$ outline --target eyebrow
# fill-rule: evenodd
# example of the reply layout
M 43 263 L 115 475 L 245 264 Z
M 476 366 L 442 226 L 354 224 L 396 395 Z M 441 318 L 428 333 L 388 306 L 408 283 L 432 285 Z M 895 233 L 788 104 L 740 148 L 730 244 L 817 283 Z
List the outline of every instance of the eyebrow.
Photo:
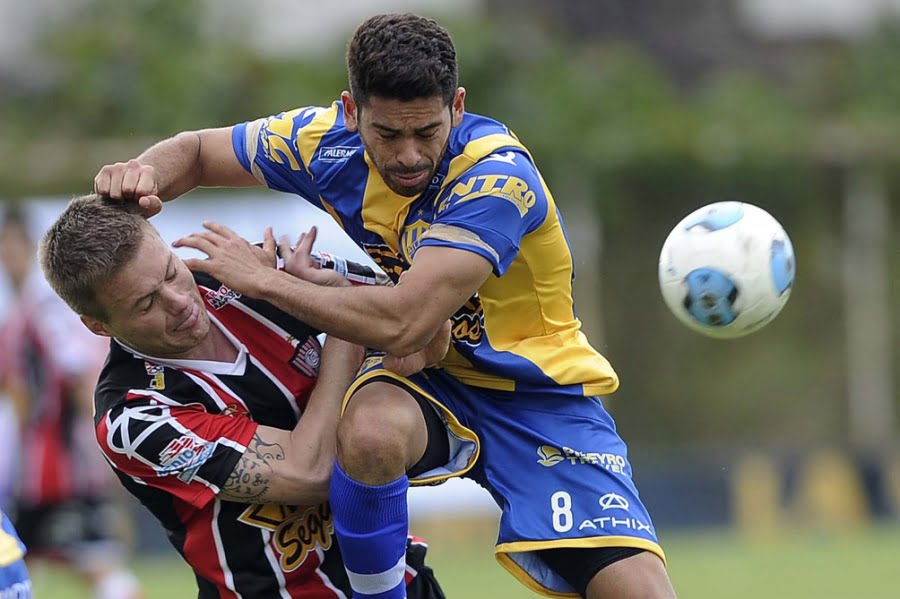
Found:
M 147 298 L 158 292 L 159 286 L 155 286 L 153 290 L 141 296 L 131 303 L 131 310 L 136 310 L 140 304 L 144 302 Z M 174 260 L 174 254 L 170 253 L 165 272 L 165 277 L 168 277 L 168 274 L 173 264 Z
M 385 125 L 377 123 L 372 123 L 373 127 L 385 133 L 398 134 L 402 133 L 402 130 L 389 127 Z M 427 132 L 436 128 L 442 125 L 442 121 L 437 121 L 416 129 L 415 128 L 414 133 L 419 134 Z

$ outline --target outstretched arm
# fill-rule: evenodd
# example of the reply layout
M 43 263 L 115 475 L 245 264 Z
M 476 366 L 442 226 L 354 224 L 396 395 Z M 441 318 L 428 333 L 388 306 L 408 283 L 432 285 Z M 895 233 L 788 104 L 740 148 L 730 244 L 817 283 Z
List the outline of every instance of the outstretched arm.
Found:
M 155 144 L 135 159 L 103 166 L 94 179 L 94 192 L 118 200 L 137 200 L 146 216 L 152 216 L 160 211 L 162 203 L 173 199 L 199 186 L 241 187 L 259 185 L 257 180 L 243 168 L 234 153 L 231 139 L 232 127 L 183 132 Z
M 188 259 L 184 262 L 192 270 L 206 272 L 229 287 L 246 295 L 264 300 L 321 331 L 355 343 L 404 357 L 422 349 L 434 339 L 445 323 L 480 287 L 492 272 L 492 265 L 487 259 L 466 250 L 433 246 L 420 247 L 410 269 L 396 286 L 323 287 L 299 279 L 286 272 L 265 267 L 256 259 L 248 242 L 226 227 L 207 222 L 204 231 L 178 240 L 174 246 L 194 248 L 207 254 L 207 259 Z

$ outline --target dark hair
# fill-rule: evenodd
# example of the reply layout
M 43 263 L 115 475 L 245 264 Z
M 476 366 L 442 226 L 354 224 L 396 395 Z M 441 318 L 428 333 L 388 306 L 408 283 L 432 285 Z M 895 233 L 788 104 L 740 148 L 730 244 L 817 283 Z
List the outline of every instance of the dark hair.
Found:
M 97 295 L 98 288 L 112 279 L 135 257 L 145 233 L 155 234 L 155 229 L 139 214 L 133 202 L 118 202 L 92 194 L 74 198 L 41 239 L 38 252 L 40 264 L 46 278 L 56 293 L 78 314 L 104 320 L 108 317 Z
M 385 14 L 371 17 L 359 26 L 350 41 L 347 56 L 350 90 L 357 104 L 364 105 L 371 96 L 407 101 L 438 96 L 449 106 L 458 86 L 458 73 L 455 47 L 448 32 L 434 20 L 411 14 Z

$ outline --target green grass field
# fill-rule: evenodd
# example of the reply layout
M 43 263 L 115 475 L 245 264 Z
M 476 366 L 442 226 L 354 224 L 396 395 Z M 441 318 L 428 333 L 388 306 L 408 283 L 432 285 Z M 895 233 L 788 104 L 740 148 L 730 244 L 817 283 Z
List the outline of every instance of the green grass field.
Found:
M 669 570 L 681 599 L 805 599 L 884 598 L 900 596 L 900 527 L 887 527 L 863 533 L 834 537 L 809 535 L 795 536 L 767 542 L 744 542 L 727 533 L 673 533 L 662 535 L 669 560 Z M 493 560 L 491 544 L 486 538 L 467 543 L 441 538 L 438 530 L 421 532 L 431 541 L 431 563 L 437 572 L 449 598 L 506 599 L 536 597 L 513 579 Z M 135 561 L 134 566 L 145 586 L 147 599 L 177 599 L 196 597 L 192 578 L 186 566 L 176 559 L 157 558 Z M 34 568 L 33 574 L 36 599 L 89 599 L 89 594 L 81 588 L 78 581 L 56 570 Z

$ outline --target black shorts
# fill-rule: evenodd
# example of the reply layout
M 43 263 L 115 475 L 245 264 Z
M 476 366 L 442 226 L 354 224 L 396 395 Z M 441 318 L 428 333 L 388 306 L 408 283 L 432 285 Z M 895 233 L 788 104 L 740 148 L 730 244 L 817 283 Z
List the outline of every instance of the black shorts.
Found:
M 40 555 L 57 558 L 68 559 L 87 545 L 96 545 L 119 541 L 115 534 L 117 517 L 115 508 L 110 501 L 104 498 L 74 498 L 68 501 L 37 506 L 19 505 L 14 511 L 14 525 L 30 555 Z

